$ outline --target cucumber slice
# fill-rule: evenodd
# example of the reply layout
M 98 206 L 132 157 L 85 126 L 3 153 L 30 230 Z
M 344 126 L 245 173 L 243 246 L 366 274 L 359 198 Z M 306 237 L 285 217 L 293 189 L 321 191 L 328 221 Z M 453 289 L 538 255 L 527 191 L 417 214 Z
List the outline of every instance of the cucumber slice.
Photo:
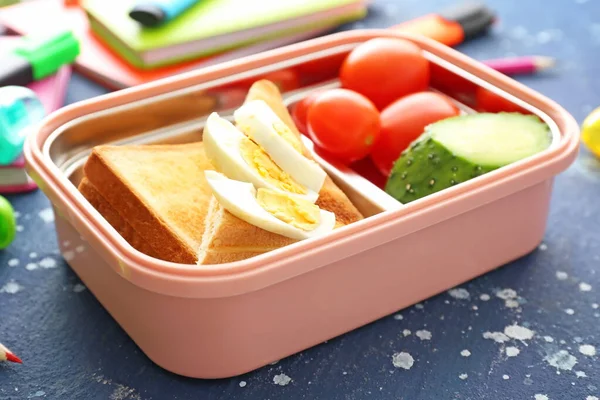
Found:
M 404 204 L 473 178 L 537 153 L 547 148 L 550 144 L 552 139 L 549 127 L 535 116 L 516 113 L 482 113 L 448 118 L 428 126 L 423 134 L 397 160 L 385 188 L 386 192 Z

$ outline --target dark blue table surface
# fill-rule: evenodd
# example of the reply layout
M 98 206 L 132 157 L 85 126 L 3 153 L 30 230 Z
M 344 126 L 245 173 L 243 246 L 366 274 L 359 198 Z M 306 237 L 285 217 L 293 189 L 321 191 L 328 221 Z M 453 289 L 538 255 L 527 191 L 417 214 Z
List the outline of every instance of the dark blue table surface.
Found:
M 231 379 L 208 381 L 183 378 L 164 371 L 147 359 L 76 277 L 59 255 L 48 201 L 40 191 L 8 197 L 19 213 L 20 234 L 12 246 L 0 253 L 0 340 L 24 359 L 24 365 L 0 364 L 0 399 L 225 399 L 560 399 L 597 400 L 600 395 L 600 364 L 595 349 L 600 352 L 600 210 L 600 165 L 584 148 L 573 166 L 557 178 L 544 245 L 530 255 L 460 287 L 466 291 L 446 293 L 323 344 L 246 375 Z M 534 54 L 555 56 L 560 64 L 551 72 L 518 79 L 563 105 L 580 122 L 600 101 L 600 0 L 491 0 L 487 3 L 497 10 L 501 21 L 489 36 L 460 46 L 461 50 L 477 59 Z M 453 1 L 375 0 L 368 18 L 349 27 L 385 27 L 447 6 Z M 103 93 L 103 89 L 76 75 L 72 80 L 67 96 L 70 103 Z M 533 332 L 532 339 L 501 341 L 504 328 L 514 323 Z M 394 367 L 393 355 L 404 352 L 411 355 L 415 363 L 408 369 Z M 275 385 L 274 378 L 283 374 L 292 380 L 286 385 Z

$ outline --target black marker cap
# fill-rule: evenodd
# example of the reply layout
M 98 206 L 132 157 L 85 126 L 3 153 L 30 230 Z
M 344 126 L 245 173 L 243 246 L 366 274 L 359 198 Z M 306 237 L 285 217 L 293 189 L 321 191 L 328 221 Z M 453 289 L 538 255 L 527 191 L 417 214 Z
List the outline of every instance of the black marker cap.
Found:
M 26 58 L 18 56 L 9 52 L 8 54 L 4 54 L 0 60 L 0 87 L 12 85 L 19 86 L 25 86 L 34 81 L 33 67 Z
M 162 23 L 166 16 L 162 9 L 154 5 L 150 4 L 138 4 L 130 11 L 129 16 L 144 26 L 151 27 L 160 25 Z
M 442 11 L 438 14 L 444 19 L 457 22 L 462 26 L 466 40 L 485 34 L 496 18 L 496 16 L 484 3 L 475 1 L 469 1 Z

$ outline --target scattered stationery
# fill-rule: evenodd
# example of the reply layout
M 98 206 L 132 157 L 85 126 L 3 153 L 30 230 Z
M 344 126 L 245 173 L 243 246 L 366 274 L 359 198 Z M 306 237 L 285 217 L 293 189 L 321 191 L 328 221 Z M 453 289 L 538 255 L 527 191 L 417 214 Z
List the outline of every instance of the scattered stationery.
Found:
M 30 83 L 27 87 L 35 92 L 42 103 L 47 114 L 56 110 L 63 106 L 69 81 L 71 76 L 71 66 L 64 66 L 59 69 L 57 73 L 40 80 Z M 10 51 L 16 47 L 20 41 L 20 36 L 0 36 L 0 54 Z
M 23 157 L 21 156 L 13 163 L 7 166 L 0 165 L 0 193 L 4 194 L 8 194 L 29 192 L 37 189 L 37 185 L 28 175 L 25 168 L 25 163 Z
M 63 66 L 57 73 L 38 81 L 33 82 L 26 86 L 35 93 L 43 105 L 45 113 L 48 114 L 60 108 L 64 103 L 67 89 L 71 74 L 71 66 Z M 31 191 L 37 188 L 36 184 L 30 179 L 25 170 L 24 160 L 21 156 L 10 165 L 0 166 L 0 193 L 15 193 Z M 2 36 L 0 39 L 0 53 L 9 51 L 15 47 L 19 42 L 19 36 Z
M 19 34 L 26 34 L 38 31 L 43 27 L 49 27 L 57 25 L 71 29 L 79 39 L 81 51 L 74 64 L 76 70 L 89 78 L 110 89 L 121 89 L 146 83 L 216 63 L 241 57 L 304 40 L 320 35 L 334 27 L 329 27 L 292 35 L 284 35 L 274 40 L 258 43 L 254 45 L 227 52 L 214 57 L 195 60 L 175 65 L 152 70 L 142 70 L 134 68 L 109 49 L 91 33 L 86 15 L 82 8 L 77 6 L 65 6 L 54 0 L 36 0 L 34 4 L 30 2 L 21 3 L 4 9 L 0 9 L 0 21 L 13 31 Z
M 447 8 L 437 13 L 430 14 L 408 21 L 395 25 L 390 29 L 397 29 L 408 33 L 412 33 L 424 35 L 448 46 L 456 46 L 468 40 L 484 35 L 490 28 L 496 20 L 495 13 L 487 7 L 481 2 L 464 2 Z
M 18 158 L 22 151 L 24 142 L 29 131 L 32 126 L 40 121 L 45 115 L 44 106 L 33 91 L 28 88 L 21 86 L 4 86 L 0 88 L 0 165 L 4 166 L 13 163 Z
M 73 33 L 68 30 L 61 30 L 57 32 L 47 32 L 33 36 L 21 37 L 11 51 L 0 54 L 0 87 L 9 85 L 24 86 L 47 77 L 55 73 L 64 65 L 71 64 L 79 53 L 79 44 Z
M 13 353 L 3 345 L 0 342 L 0 361 L 8 361 L 16 363 L 22 363 L 22 360 Z
M 555 61 L 553 58 L 544 56 L 525 56 L 523 57 L 513 57 L 497 59 L 487 60 L 483 63 L 494 69 L 507 75 L 532 74 L 551 68 L 555 65 Z
M 175 18 L 200 0 L 139 0 L 133 7 L 129 13 L 130 17 L 142 25 L 148 27 L 152 27 L 161 25 Z
M 105 44 L 136 68 L 149 69 L 213 55 L 259 42 L 276 38 L 282 35 L 290 35 L 337 25 L 364 17 L 367 11 L 365 2 L 361 0 L 264 0 L 258 3 L 246 0 L 216 0 L 196 2 L 182 14 L 168 23 L 152 29 L 145 28 L 129 17 L 128 13 L 136 0 L 107 1 L 103 0 L 87 0 L 81 3 L 88 16 L 91 29 Z
M 16 219 L 14 210 L 12 206 L 5 197 L 0 196 L 0 250 L 7 248 L 11 244 L 15 238 L 16 234 Z M 2 359 L 1 348 L 1 343 L 0 346 L 0 360 Z
M 594 156 L 600 159 L 600 107 L 596 107 L 584 120 L 581 126 L 581 140 L 586 147 L 594 154 Z

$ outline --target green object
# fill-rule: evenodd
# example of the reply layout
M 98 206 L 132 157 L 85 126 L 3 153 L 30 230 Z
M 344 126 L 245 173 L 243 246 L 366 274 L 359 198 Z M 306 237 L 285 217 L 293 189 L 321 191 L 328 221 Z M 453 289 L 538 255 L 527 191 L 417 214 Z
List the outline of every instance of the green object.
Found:
M 3 7 L 15 4 L 20 2 L 20 0 L 0 0 L 0 7 Z
M 6 198 L 0 196 L 0 250 L 4 249 L 10 245 L 14 239 L 16 234 L 16 222 L 14 212 L 12 207 Z
M 104 0 L 87 0 L 81 3 L 88 16 L 92 31 L 129 63 L 139 68 L 149 69 L 208 56 L 254 43 L 321 28 L 327 28 L 364 17 L 367 11 L 365 5 L 355 0 L 263 0 L 259 2 L 244 0 L 204 0 L 191 7 L 178 17 L 161 26 L 150 28 L 144 27 L 129 17 L 128 12 L 136 4 L 135 0 L 108 1 Z M 318 14 L 342 6 L 347 8 L 332 15 Z M 301 23 L 293 20 L 311 15 L 316 18 L 310 20 L 304 19 Z M 275 29 L 272 24 L 282 24 Z
M 516 113 L 483 113 L 453 117 L 443 120 L 428 126 L 425 131 L 398 159 L 386 184 L 385 191 L 402 203 L 407 203 L 463 182 L 542 151 L 550 145 L 552 139 L 549 127 L 535 116 Z
M 54 33 L 47 32 L 43 34 L 25 36 L 19 45 L 14 49 L 14 53 L 28 60 L 32 67 L 34 80 L 40 80 L 55 73 L 64 65 L 73 63 L 80 51 L 79 42 L 72 32 L 68 30 L 61 30 Z

